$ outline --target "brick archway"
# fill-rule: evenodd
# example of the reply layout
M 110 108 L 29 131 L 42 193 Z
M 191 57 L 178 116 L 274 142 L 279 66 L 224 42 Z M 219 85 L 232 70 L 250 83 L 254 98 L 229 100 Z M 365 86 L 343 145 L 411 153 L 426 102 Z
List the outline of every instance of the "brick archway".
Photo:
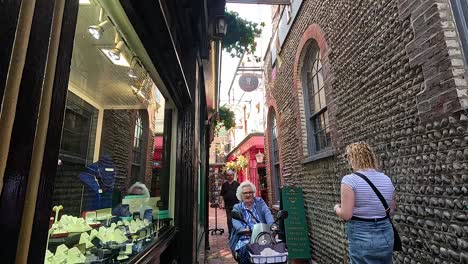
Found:
M 273 166 L 271 158 L 271 128 L 272 114 L 275 114 L 278 138 L 277 137 L 278 148 L 279 164 L 280 174 L 279 176 L 280 182 L 278 183 L 281 187 L 284 183 L 284 176 L 282 172 L 284 167 L 283 160 L 281 155 L 282 151 L 282 146 L 280 134 L 281 134 L 281 126 L 280 124 L 281 114 L 278 110 L 278 107 L 275 99 L 274 99 L 268 90 L 266 93 L 266 103 L 268 111 L 267 114 L 267 124 L 265 133 L 265 147 L 264 152 L 267 162 L 266 166 L 266 170 L 268 178 L 268 199 L 271 204 L 273 204 L 273 191 L 272 187 L 273 185 L 272 168 Z
M 328 55 L 329 55 L 329 47 L 326 40 L 325 33 L 318 24 L 311 24 L 304 32 L 298 44 L 298 47 L 295 56 L 293 72 L 293 90 L 297 96 L 297 106 L 299 110 L 297 121 L 297 138 L 301 140 L 299 142 L 304 158 L 309 157 L 309 152 L 307 145 L 307 133 L 304 99 L 301 76 L 302 68 L 307 51 L 311 45 L 315 45 L 319 48 L 322 61 L 324 83 L 324 87 L 326 94 L 326 98 L 330 121 L 332 144 L 336 149 L 338 145 L 337 140 L 338 138 L 335 120 L 336 106 L 332 91 L 332 73 L 331 66 Z

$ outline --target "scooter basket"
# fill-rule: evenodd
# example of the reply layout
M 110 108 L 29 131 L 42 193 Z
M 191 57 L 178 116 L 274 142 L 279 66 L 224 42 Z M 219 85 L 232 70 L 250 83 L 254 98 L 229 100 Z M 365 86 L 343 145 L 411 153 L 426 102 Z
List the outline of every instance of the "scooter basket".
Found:
M 287 252 L 285 253 L 278 253 L 277 255 L 273 256 L 251 255 L 253 254 L 249 253 L 251 262 L 256 264 L 271 263 L 286 263 L 287 261 L 288 254 Z
M 269 245 L 265 245 L 253 244 L 249 245 L 249 249 L 250 261 L 255 264 L 272 263 L 286 263 L 288 258 L 288 254 L 285 243 L 279 243 L 277 244 Z M 262 255 L 265 249 L 270 251 L 274 251 L 274 254 Z

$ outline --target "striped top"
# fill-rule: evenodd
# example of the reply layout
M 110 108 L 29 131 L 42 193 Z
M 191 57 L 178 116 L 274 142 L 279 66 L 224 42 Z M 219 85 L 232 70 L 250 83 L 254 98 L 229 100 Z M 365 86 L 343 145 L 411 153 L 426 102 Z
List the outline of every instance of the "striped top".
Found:
M 366 181 L 354 174 L 344 176 L 341 183 L 350 187 L 355 192 L 355 203 L 353 211 L 353 216 L 370 219 L 377 218 L 382 218 L 386 216 L 384 208 L 378 197 Z M 365 175 L 376 187 L 381 193 L 386 200 L 391 209 L 392 208 L 394 191 L 394 187 L 390 178 L 385 174 L 372 169 L 373 170 L 362 170 L 356 171 Z

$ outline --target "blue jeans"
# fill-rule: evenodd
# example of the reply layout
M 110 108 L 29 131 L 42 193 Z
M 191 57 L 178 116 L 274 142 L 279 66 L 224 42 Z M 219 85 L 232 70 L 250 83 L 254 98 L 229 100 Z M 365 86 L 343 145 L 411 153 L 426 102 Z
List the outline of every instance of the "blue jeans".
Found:
M 367 222 L 350 220 L 346 223 L 348 244 L 349 248 L 349 255 L 351 264 L 391 264 L 393 251 L 394 238 L 392 226 L 388 219 L 377 222 Z

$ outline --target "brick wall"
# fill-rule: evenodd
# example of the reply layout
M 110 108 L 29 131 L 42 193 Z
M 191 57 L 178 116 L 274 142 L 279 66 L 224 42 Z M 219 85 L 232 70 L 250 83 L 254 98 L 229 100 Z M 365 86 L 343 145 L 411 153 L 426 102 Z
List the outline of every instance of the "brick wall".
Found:
M 453 43 L 453 25 L 446 1 L 397 1 L 383 0 L 349 1 L 304 1 L 302 6 L 280 53 L 282 64 L 276 71 L 276 78 L 272 79 L 271 59 L 268 53 L 265 60 L 267 85 L 266 98 L 270 111 L 275 110 L 278 125 L 280 153 L 284 184 L 302 187 L 304 191 L 306 214 L 313 258 L 319 263 L 342 263 L 346 258 L 346 246 L 343 223 L 334 215 L 333 206 L 339 199 L 340 179 L 350 171 L 342 156 L 345 145 L 362 139 L 374 146 L 380 161 L 380 169 L 391 177 L 396 186 L 398 207 L 395 219 L 404 244 L 404 251 L 395 255 L 395 263 L 468 263 L 468 234 L 467 213 L 463 208 L 467 203 L 468 176 L 467 117 L 463 113 L 466 84 L 463 74 L 463 65 L 459 64 L 459 49 Z M 320 35 L 310 33 L 312 24 L 320 29 L 324 41 L 329 67 L 325 72 L 328 111 L 335 117 L 332 123 L 333 156 L 306 163 L 308 154 L 303 144 L 308 141 L 304 123 L 301 81 L 297 73 L 300 67 L 301 41 L 305 36 L 320 39 Z M 269 130 L 265 138 L 265 154 L 269 162 Z M 267 170 L 269 176 L 271 167 L 268 162 Z
M 125 192 L 128 187 L 127 179 L 130 174 L 130 168 L 129 157 L 131 153 L 131 149 L 133 142 L 134 125 L 135 121 L 135 115 L 132 110 L 105 110 L 104 115 L 100 154 L 107 154 L 111 156 L 114 162 L 116 170 L 116 175 L 115 188 Z
M 104 117 L 101 148 L 101 154 L 107 153 L 111 155 L 114 161 L 117 172 L 116 182 L 115 187 L 126 193 L 127 188 L 138 179 L 131 179 L 131 166 L 134 131 L 137 110 L 104 110 Z M 148 113 L 142 110 L 139 110 L 144 122 L 145 147 L 142 151 L 142 159 L 145 160 L 144 165 L 144 182 L 149 189 L 151 189 L 152 163 L 153 153 L 154 136 L 148 128 Z

